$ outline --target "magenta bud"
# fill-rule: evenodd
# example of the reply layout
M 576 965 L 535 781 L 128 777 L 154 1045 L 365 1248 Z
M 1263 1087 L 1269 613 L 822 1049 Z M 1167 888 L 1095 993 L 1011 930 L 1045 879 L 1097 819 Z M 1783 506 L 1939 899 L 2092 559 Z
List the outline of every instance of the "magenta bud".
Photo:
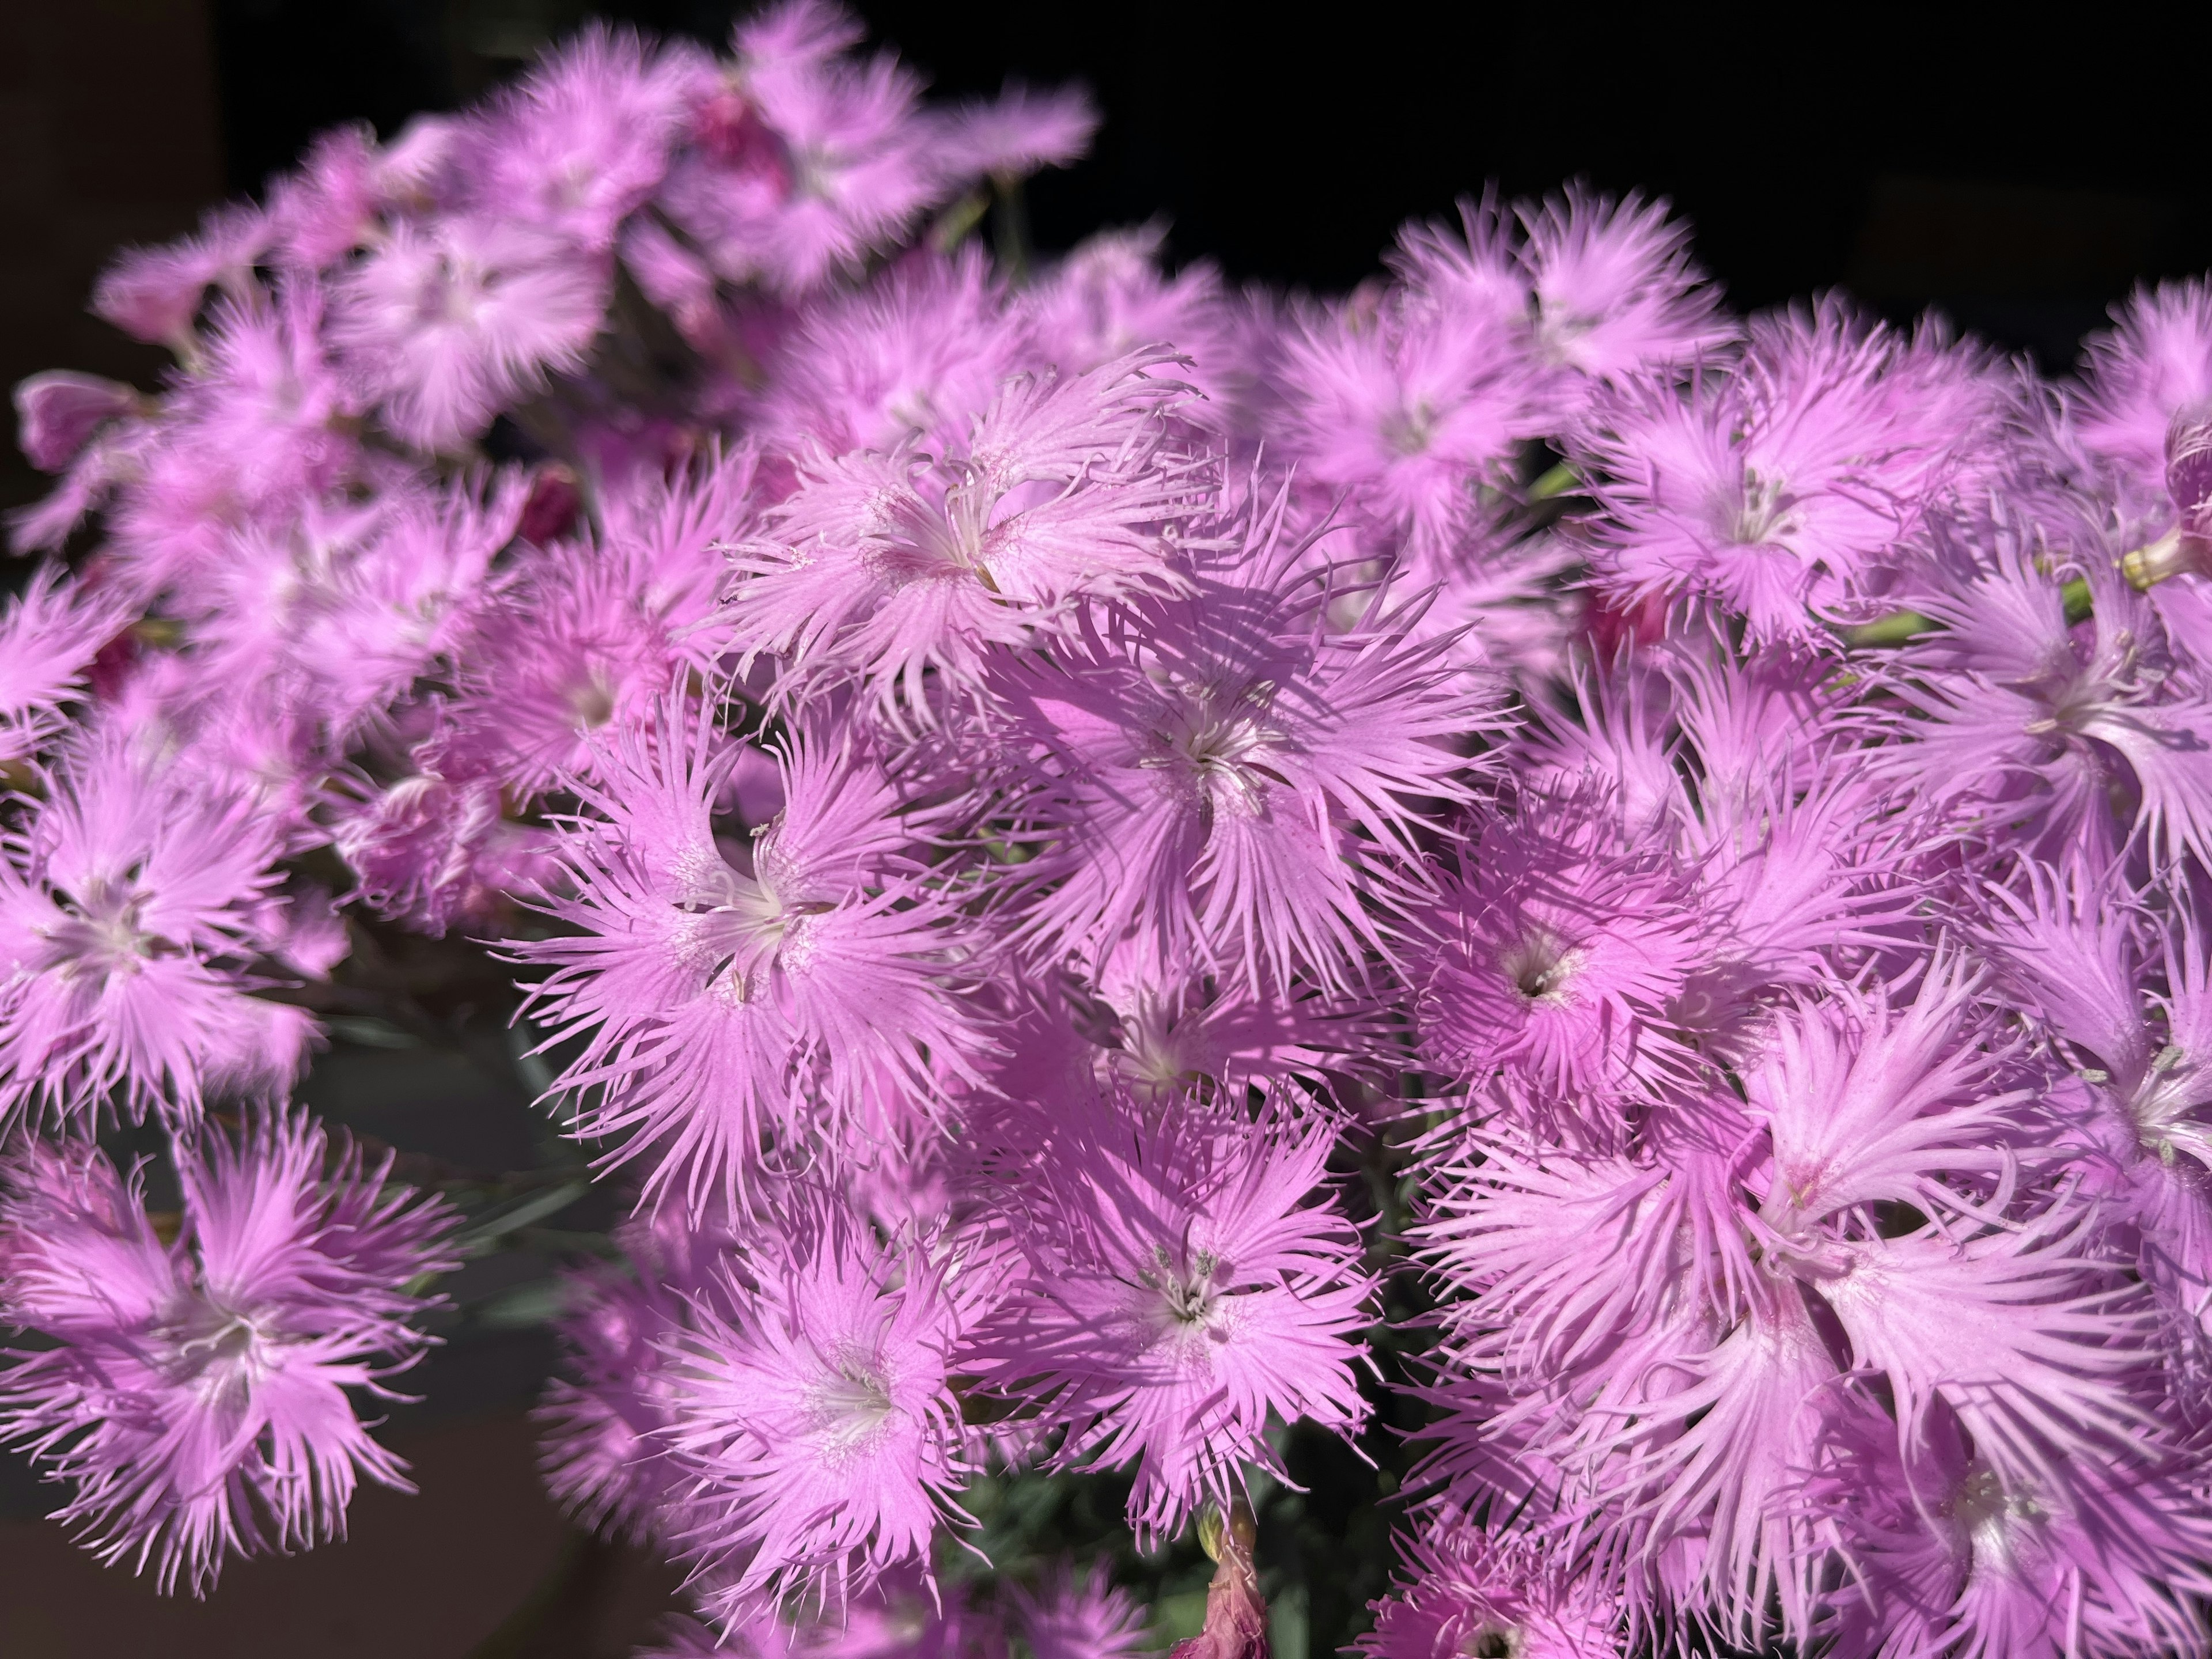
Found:
M 553 463 L 539 468 L 520 514 L 517 533 L 524 539 L 542 545 L 560 538 L 574 527 L 582 507 L 582 498 L 578 475 L 565 465 Z
M 20 447 L 34 465 L 50 473 L 63 471 L 81 453 L 96 430 L 109 421 L 135 411 L 140 405 L 139 393 L 126 384 L 63 370 L 34 374 L 18 383 L 14 391 Z

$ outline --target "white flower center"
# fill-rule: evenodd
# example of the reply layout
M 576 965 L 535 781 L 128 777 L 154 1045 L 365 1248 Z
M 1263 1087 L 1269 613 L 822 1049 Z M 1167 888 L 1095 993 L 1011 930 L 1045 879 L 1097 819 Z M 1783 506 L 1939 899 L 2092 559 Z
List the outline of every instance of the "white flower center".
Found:
M 1588 957 L 1587 951 L 1568 945 L 1548 930 L 1539 927 L 1530 932 L 1500 955 L 1499 968 L 1523 1002 L 1559 1006 L 1569 1001 L 1571 983 Z

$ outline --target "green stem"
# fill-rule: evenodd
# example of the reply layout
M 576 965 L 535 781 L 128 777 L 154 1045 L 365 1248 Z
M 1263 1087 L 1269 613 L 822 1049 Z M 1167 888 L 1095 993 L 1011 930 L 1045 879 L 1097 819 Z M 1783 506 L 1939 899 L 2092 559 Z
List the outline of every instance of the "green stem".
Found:
M 1943 631 L 1945 625 L 1933 618 L 1911 610 L 1899 610 L 1864 624 L 1844 628 L 1839 630 L 1845 643 L 1854 647 L 1869 648 L 1902 645 L 1932 632 Z M 2077 577 L 2065 583 L 2061 590 L 2065 623 L 2070 627 L 2094 615 L 2094 601 L 2087 580 Z
M 1578 487 L 1582 481 L 1580 473 L 1571 464 L 1563 461 L 1551 467 L 1530 483 L 1526 492 L 1530 502 L 1542 501 L 1570 492 Z

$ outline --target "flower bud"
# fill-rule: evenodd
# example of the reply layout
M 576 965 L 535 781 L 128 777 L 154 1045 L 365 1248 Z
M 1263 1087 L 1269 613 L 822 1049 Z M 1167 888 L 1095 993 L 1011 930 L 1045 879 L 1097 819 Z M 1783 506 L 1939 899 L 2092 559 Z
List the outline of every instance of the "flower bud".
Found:
M 14 391 L 20 445 L 24 454 L 41 471 L 59 472 L 77 457 L 99 428 L 109 421 L 138 410 L 141 399 L 136 390 L 127 385 L 94 376 L 65 371 L 37 374 L 18 383 Z

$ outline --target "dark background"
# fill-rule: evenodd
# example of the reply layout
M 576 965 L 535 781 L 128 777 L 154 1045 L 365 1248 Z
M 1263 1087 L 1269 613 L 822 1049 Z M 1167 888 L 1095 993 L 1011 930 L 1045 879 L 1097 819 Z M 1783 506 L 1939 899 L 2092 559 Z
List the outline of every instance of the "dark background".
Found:
M 1107 117 L 1093 157 L 1032 186 L 1031 220 L 1042 246 L 1063 248 L 1099 225 L 1165 216 L 1175 258 L 1213 258 L 1232 276 L 1332 290 L 1369 276 L 1403 218 L 1437 214 L 1492 179 L 1508 194 L 1540 194 L 1571 178 L 1667 194 L 1695 226 L 1698 255 L 1747 309 L 1841 284 L 1899 319 L 1931 306 L 2057 371 L 2136 283 L 2212 266 L 2212 23 L 2102 5 L 2031 25 L 2025 11 L 1889 15 L 1856 8 L 1734 10 L 1367 4 L 1310 12 L 1167 0 L 1052 6 L 1032 0 L 873 0 L 858 9 L 945 93 L 994 91 L 1006 76 L 1087 82 Z M 464 105 L 592 12 L 719 40 L 737 6 L 719 0 L 0 0 L 0 380 L 66 365 L 156 385 L 166 359 L 118 337 L 82 310 L 94 276 L 115 245 L 182 234 L 210 201 L 258 189 L 325 125 L 366 118 L 388 136 L 416 111 Z M 492 1634 L 573 1543 L 537 1488 L 522 1416 L 549 1357 L 542 1334 L 465 1326 L 418 1378 L 430 1402 L 397 1409 L 390 1437 L 416 1460 L 426 1497 L 410 1503 L 369 1493 L 355 1508 L 356 1542 L 300 1562 L 235 1569 L 209 1605 L 157 1603 L 146 1586 L 97 1569 L 36 1514 L 40 1493 L 0 1459 L 0 1653 L 43 1659 L 163 1655 L 603 1655 L 621 1651 L 670 1591 L 665 1574 L 628 1557 L 599 1565 L 606 1584 L 589 1617 L 553 1610 L 550 1647 Z M 441 1136 L 532 1134 L 520 1100 L 489 1101 L 446 1059 L 348 1054 L 342 1045 L 315 1073 L 336 1115 L 413 1115 L 362 1126 L 453 1158 L 513 1157 Z M 0 507 L 31 499 L 46 486 L 5 445 Z
M 1495 179 L 1508 194 L 1540 193 L 1571 178 L 1667 194 L 1694 224 L 1698 255 L 1745 308 L 1840 284 L 1900 318 L 1935 303 L 1962 323 L 2063 370 L 2085 333 L 2136 281 L 2212 266 L 2212 19 L 2202 9 L 1884 12 L 1843 7 L 1730 9 L 1370 4 L 1310 10 L 1170 0 L 1051 5 L 1030 0 L 872 0 L 858 7 L 874 31 L 951 93 L 994 90 L 1007 75 L 1088 82 L 1107 115 L 1094 156 L 1033 186 L 1033 224 L 1043 246 L 1065 246 L 1099 224 L 1167 217 L 1175 258 L 1213 258 L 1233 276 L 1339 289 L 1366 276 L 1404 217 L 1448 212 L 1455 197 Z M 254 191 L 327 124 L 365 118 L 389 134 L 415 111 L 463 105 L 592 12 L 719 41 L 739 5 L 724 0 L 0 0 L 0 378 L 65 364 L 153 382 L 162 363 L 82 313 L 89 282 L 113 244 L 180 233 L 222 193 Z M 26 499 L 41 486 L 9 449 L 0 504 Z

